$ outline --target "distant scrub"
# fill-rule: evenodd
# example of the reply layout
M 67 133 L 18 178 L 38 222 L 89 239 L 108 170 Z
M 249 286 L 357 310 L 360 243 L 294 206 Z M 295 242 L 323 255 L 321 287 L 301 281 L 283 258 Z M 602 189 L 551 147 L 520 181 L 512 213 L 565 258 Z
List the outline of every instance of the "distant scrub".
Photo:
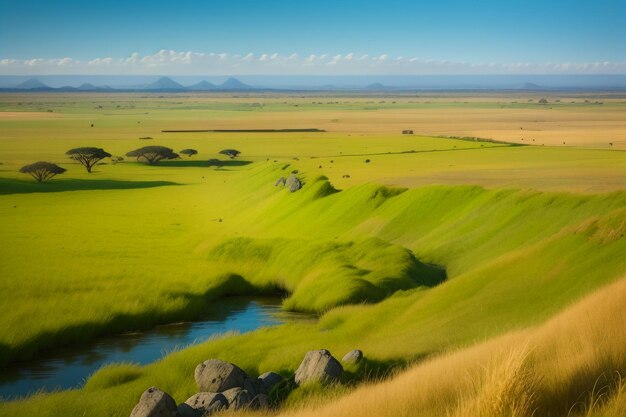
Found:
M 194 155 L 198 154 L 198 151 L 194 149 L 184 149 L 178 152 L 181 154 L 186 155 L 189 157 L 193 156 Z

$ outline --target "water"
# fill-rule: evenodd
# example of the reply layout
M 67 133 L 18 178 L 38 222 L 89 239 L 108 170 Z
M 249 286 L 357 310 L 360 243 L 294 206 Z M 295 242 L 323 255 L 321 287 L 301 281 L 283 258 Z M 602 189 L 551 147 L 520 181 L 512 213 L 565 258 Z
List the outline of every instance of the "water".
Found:
M 168 353 L 176 349 L 204 341 L 214 335 L 231 331 L 246 332 L 254 330 L 260 327 L 276 325 L 295 320 L 311 320 L 310 316 L 294 313 L 287 313 L 280 310 L 280 298 L 232 298 L 224 300 L 215 309 L 220 314 L 213 314 L 204 321 L 179 323 L 161 326 L 146 332 L 130 333 L 98 339 L 92 343 L 55 350 L 36 360 L 0 370 L 0 397 L 5 399 L 28 395 L 41 390 L 47 391 L 80 387 L 88 377 L 105 364 L 116 362 L 150 363 L 160 359 Z

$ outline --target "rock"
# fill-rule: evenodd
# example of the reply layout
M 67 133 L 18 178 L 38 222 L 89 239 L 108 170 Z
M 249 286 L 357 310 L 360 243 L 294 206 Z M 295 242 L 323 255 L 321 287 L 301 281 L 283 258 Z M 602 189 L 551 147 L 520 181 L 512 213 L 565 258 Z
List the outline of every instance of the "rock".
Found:
M 289 189 L 292 193 L 302 188 L 302 183 L 300 179 L 294 174 L 291 174 L 287 179 L 285 184 Z
M 309 382 L 318 381 L 324 384 L 335 382 L 339 380 L 343 371 L 341 364 L 332 356 L 328 350 L 321 350 L 309 351 L 298 368 L 295 375 L 295 381 L 298 386 Z
M 175 401 L 170 395 L 155 387 L 151 387 L 144 392 L 136 406 L 133 409 L 131 413 L 131 417 L 173 417 L 176 415 L 177 407 Z
M 210 359 L 198 365 L 195 370 L 194 374 L 195 380 L 202 392 L 222 392 L 236 387 L 243 388 L 247 388 L 250 384 L 250 379 L 244 371 L 235 365 L 218 359 Z
M 363 352 L 360 350 L 356 349 L 349 352 L 342 358 L 342 362 L 350 364 L 356 364 L 360 362 L 363 358 Z
M 233 410 L 237 410 L 248 407 L 252 401 L 252 399 L 255 397 L 246 390 L 241 388 L 233 388 L 223 392 L 223 394 L 226 398 L 228 402 L 229 409 Z
M 266 372 L 258 377 L 258 380 L 262 385 L 268 394 L 273 388 L 281 383 L 285 380 L 282 376 L 276 373 L 272 372 Z
M 208 416 L 220 410 L 228 408 L 229 404 L 228 399 L 221 393 L 201 392 L 194 395 L 178 406 L 178 417 L 203 417 Z
M 257 394 L 255 395 L 246 389 L 234 388 L 223 392 L 223 394 L 226 398 L 228 402 L 228 408 L 235 411 L 247 408 L 255 409 L 266 408 L 268 407 L 269 401 L 266 394 Z
M 263 394 L 257 394 L 252 400 L 250 404 L 250 407 L 254 409 L 258 409 L 267 408 L 269 407 L 269 400 L 267 395 Z

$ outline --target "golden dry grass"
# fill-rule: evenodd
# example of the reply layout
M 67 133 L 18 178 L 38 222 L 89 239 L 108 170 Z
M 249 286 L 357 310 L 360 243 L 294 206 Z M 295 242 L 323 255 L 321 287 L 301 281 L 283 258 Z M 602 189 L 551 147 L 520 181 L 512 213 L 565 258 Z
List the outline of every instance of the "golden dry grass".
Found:
M 341 398 L 316 398 L 293 409 L 284 410 L 278 416 L 309 417 L 383 417 L 420 416 L 483 417 L 581 416 L 614 417 L 622 416 L 626 406 L 625 382 L 620 376 L 626 374 L 626 309 L 626 277 L 587 297 L 538 328 L 511 333 L 499 338 L 440 356 L 417 365 L 389 380 L 364 386 Z

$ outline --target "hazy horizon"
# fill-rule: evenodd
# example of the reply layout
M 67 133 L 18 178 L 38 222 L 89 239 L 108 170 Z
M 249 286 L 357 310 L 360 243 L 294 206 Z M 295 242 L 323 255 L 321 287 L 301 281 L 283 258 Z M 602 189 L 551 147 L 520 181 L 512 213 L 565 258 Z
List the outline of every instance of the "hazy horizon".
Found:
M 185 86 L 191 85 L 205 80 L 214 84 L 220 84 L 229 78 L 235 78 L 253 87 L 262 88 L 295 89 L 332 88 L 363 88 L 373 84 L 380 84 L 385 87 L 397 88 L 436 89 L 521 89 L 527 84 L 532 84 L 545 89 L 626 88 L 626 75 L 528 75 L 524 74 L 510 75 L 438 75 L 434 74 L 426 75 L 254 75 L 208 75 L 204 76 L 172 75 L 77 75 L 0 75 L 0 88 L 12 88 L 24 81 L 34 78 L 53 88 L 69 86 L 76 87 L 86 83 L 98 86 L 109 86 L 115 88 L 133 88 L 153 82 L 162 77 L 167 77 Z

